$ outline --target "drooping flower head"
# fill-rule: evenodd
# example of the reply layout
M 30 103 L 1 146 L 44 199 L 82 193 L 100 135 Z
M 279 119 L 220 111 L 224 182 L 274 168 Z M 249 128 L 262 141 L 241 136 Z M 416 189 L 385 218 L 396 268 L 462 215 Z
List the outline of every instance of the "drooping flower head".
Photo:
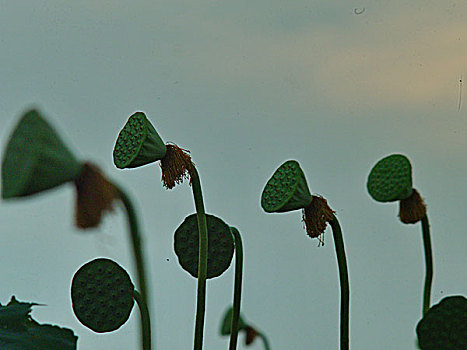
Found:
M 81 171 L 81 165 L 55 131 L 37 110 L 30 110 L 23 115 L 16 126 L 8 141 L 2 163 L 2 198 L 6 199 L 33 195 L 53 188 L 75 179 Z
M 267 183 L 262 193 L 261 200 L 261 205 L 264 210 L 269 213 L 278 212 L 287 212 L 302 209 L 302 218 L 305 225 L 306 231 L 310 238 L 318 238 L 320 244 L 324 244 L 322 237 L 328 221 L 332 220 L 334 211 L 328 205 L 326 200 L 320 196 L 311 195 L 303 172 L 298 162 L 294 160 L 289 160 L 282 164 L 274 173 Z
M 399 218 L 404 223 L 415 223 L 421 220 L 426 213 L 426 207 L 419 193 L 412 186 L 412 167 L 408 158 L 400 154 L 394 154 L 384 158 L 377 162 L 370 172 L 367 182 L 367 188 L 371 197 L 377 201 L 382 202 L 400 201 L 400 205 Z

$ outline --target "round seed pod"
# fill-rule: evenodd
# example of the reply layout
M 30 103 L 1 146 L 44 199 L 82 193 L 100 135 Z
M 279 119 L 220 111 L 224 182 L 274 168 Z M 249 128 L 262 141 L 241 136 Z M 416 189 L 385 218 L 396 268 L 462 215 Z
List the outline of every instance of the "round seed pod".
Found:
M 419 345 L 422 350 L 452 350 L 467 349 L 467 300 L 463 295 L 445 297 L 440 303 L 431 307 L 419 322 L 416 329 Z
M 79 174 L 81 170 L 81 165 L 66 146 L 55 131 L 35 109 L 25 113 L 19 121 L 9 139 L 2 163 L 2 197 L 6 199 L 31 195 L 56 187 L 64 183 L 74 180 Z
M 207 279 L 217 277 L 227 270 L 231 263 L 234 252 L 234 242 L 232 234 L 228 225 L 219 218 L 212 215 L 206 214 L 207 227 L 208 233 L 208 246 Z M 195 213 L 185 218 L 184 222 L 176 229 L 174 236 L 174 249 L 182 268 L 196 278 L 198 277 L 199 247 L 199 235 L 197 217 Z
M 99 258 L 87 263 L 80 268 L 75 274 L 72 281 L 71 291 L 72 307 L 76 316 L 81 323 L 92 330 L 98 333 L 110 332 L 118 329 L 127 321 L 129 317 L 134 304 L 133 293 L 134 287 L 128 274 L 122 267 L 113 261 L 105 258 Z
M 128 120 L 120 132 L 113 150 L 113 158 L 115 166 L 120 169 L 137 167 L 154 162 L 163 158 L 166 152 L 166 147 L 157 132 L 143 112 L 135 112 Z
M 232 322 L 233 309 L 231 306 L 226 312 L 222 321 L 221 325 L 220 334 L 223 335 L 227 335 L 231 334 Z M 240 313 L 238 325 L 238 330 L 246 330 L 248 327 L 247 323 L 245 322 Z
M 367 188 L 371 197 L 377 201 L 382 202 L 388 202 L 402 200 L 411 196 L 412 192 L 412 170 L 410 162 L 404 155 L 398 154 L 394 154 L 384 158 L 377 162 L 370 172 L 367 182 Z
M 268 181 L 262 193 L 261 200 L 261 205 L 264 210 L 269 213 L 276 212 L 286 212 L 304 208 L 310 205 L 312 198 L 303 172 L 298 162 L 294 160 L 289 160 L 284 163 L 275 171 L 273 175 Z

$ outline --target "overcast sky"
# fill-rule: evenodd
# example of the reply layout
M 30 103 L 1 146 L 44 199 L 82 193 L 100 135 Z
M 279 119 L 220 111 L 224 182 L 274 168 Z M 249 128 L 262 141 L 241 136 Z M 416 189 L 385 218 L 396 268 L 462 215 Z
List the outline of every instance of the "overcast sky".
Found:
M 299 160 L 312 192 L 324 196 L 335 211 L 343 230 L 351 284 L 351 349 L 415 349 L 415 328 L 421 313 L 424 266 L 420 225 L 403 225 L 397 218 L 398 205 L 374 202 L 366 192 L 366 178 L 374 163 L 390 153 L 403 153 L 412 161 L 414 185 L 425 199 L 431 224 L 435 268 L 432 301 L 467 292 L 465 212 L 467 157 L 467 94 L 462 98 L 460 80 L 467 76 L 467 2 L 458 0 L 369 1 L 207 1 L 86 0 L 73 2 L 30 0 L 14 1 L 0 0 L 0 143 L 2 155 L 9 135 L 24 110 L 32 105 L 39 108 L 80 160 L 92 160 L 129 192 L 137 207 L 144 237 L 150 277 L 153 334 L 158 349 L 191 349 L 193 341 L 196 289 L 196 280 L 179 267 L 173 248 L 173 233 L 185 217 L 195 212 L 191 190 L 185 183 L 168 192 L 160 184 L 160 169 L 157 163 L 133 170 L 117 170 L 112 162 L 112 151 L 117 135 L 132 112 L 144 111 L 163 139 L 190 150 L 201 177 L 206 210 L 241 230 L 245 249 L 242 313 L 269 337 L 272 350 L 337 349 L 339 336 L 339 290 L 336 260 L 331 230 L 326 231 L 324 248 L 308 238 L 301 225 L 301 213 L 265 214 L 259 205 L 262 189 L 274 170 L 287 159 Z M 13 294 L 20 300 L 48 304 L 34 309 L 33 318 L 73 329 L 79 337 L 78 349 L 139 349 L 138 314 L 135 308 L 128 323 L 114 333 L 99 335 L 82 326 L 72 313 L 69 288 L 73 274 L 81 265 L 97 257 L 110 257 L 129 270 L 135 282 L 124 212 L 119 208 L 96 230 L 83 232 L 73 228 L 74 190 L 69 184 L 32 198 L 0 203 L 0 303 L 5 304 Z M 228 349 L 228 339 L 218 336 L 220 317 L 232 301 L 233 267 L 222 276 L 209 281 L 204 345 L 207 350 Z M 249 349 L 264 349 L 260 341 Z

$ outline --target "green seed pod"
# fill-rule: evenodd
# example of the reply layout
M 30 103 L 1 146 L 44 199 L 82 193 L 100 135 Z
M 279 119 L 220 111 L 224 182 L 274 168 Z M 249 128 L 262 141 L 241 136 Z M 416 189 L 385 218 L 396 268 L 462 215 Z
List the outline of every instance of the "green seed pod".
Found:
M 135 112 L 128 120 L 124 127 L 120 132 L 113 150 L 113 158 L 115 166 L 120 169 L 127 168 L 134 168 L 163 159 L 166 152 L 166 147 L 157 132 L 143 112 Z
M 412 192 L 412 173 L 410 161 L 404 155 L 398 154 L 394 154 L 384 158 L 377 162 L 370 172 L 367 183 L 367 189 L 372 198 L 380 202 L 388 202 L 402 200 L 411 196 Z
M 444 298 L 440 303 L 431 307 L 419 322 L 416 329 L 419 345 L 422 350 L 452 350 L 467 349 L 467 299 L 463 296 L 452 296 Z
M 312 198 L 303 172 L 298 162 L 294 160 L 289 160 L 282 164 L 274 173 L 267 183 L 263 191 L 261 199 L 261 205 L 264 210 L 269 213 L 276 212 L 286 212 L 304 208 L 310 205 Z
M 220 276 L 230 266 L 234 252 L 234 241 L 229 226 L 220 219 L 212 215 L 206 214 L 208 237 L 207 277 L 208 279 Z M 182 268 L 196 278 L 198 277 L 199 247 L 199 235 L 197 217 L 195 213 L 185 218 L 184 222 L 176 229 L 174 236 L 174 249 Z
M 220 333 L 222 335 L 229 335 L 231 334 L 233 309 L 231 306 L 226 312 L 223 319 L 221 326 Z M 248 326 L 241 316 L 240 314 L 238 326 L 238 330 L 245 330 L 249 327 Z
M 100 258 L 89 262 L 82 266 L 74 275 L 71 288 L 72 307 L 76 316 L 83 325 L 98 333 L 111 332 L 121 327 L 128 319 L 134 304 L 133 294 L 134 286 L 128 274 L 123 268 L 113 261 L 105 258 Z
M 74 180 L 80 173 L 81 165 L 65 145 L 51 126 L 43 119 L 38 111 L 32 110 L 24 114 L 16 126 L 9 139 L 2 163 L 2 199 L 32 195 L 56 187 L 64 183 Z

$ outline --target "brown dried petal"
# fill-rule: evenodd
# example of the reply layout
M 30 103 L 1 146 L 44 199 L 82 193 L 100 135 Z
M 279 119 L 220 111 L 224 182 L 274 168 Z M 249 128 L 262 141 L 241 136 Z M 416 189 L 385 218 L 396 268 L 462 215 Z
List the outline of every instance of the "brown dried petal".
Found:
M 318 246 L 324 245 L 323 235 L 325 230 L 327 226 L 327 222 L 333 219 L 334 212 L 329 206 L 324 198 L 320 196 L 313 195 L 312 200 L 310 205 L 302 210 L 302 221 L 304 222 L 306 231 L 310 238 L 318 238 L 319 242 Z
M 193 164 L 191 160 L 191 156 L 187 153 L 190 151 L 180 148 L 174 144 L 166 144 L 166 152 L 165 156 L 161 159 L 160 164 L 162 171 L 162 178 L 163 186 L 168 189 L 172 189 L 176 184 L 182 183 L 184 179 L 190 178 L 190 184 L 191 186 L 190 169 Z
M 405 199 L 399 201 L 399 207 L 400 205 L 399 213 L 399 217 L 402 222 L 406 224 L 412 224 L 416 223 L 422 219 L 426 214 L 426 206 L 424 203 L 422 198 L 416 189 L 413 189 L 411 196 Z
M 97 227 L 101 221 L 104 211 L 113 211 L 112 203 L 118 196 L 118 190 L 102 173 L 98 167 L 90 163 L 85 163 L 82 168 L 82 172 L 74 182 L 77 190 L 76 215 L 76 227 L 83 229 Z

